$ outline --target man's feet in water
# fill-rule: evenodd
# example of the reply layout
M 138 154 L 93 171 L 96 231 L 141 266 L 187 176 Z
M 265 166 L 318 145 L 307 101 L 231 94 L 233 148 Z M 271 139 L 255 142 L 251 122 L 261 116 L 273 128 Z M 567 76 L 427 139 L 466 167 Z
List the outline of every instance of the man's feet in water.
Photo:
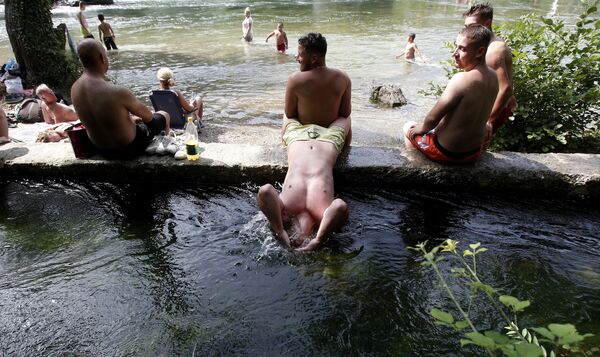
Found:
M 282 232 L 278 232 L 274 231 L 274 235 L 277 240 L 284 248 L 288 250 L 292 250 L 292 247 L 290 243 L 290 240 L 286 231 L 284 229 Z
M 302 252 L 312 251 L 317 249 L 320 247 L 321 243 L 320 241 L 316 239 L 312 239 L 305 245 L 295 249 L 295 251 Z

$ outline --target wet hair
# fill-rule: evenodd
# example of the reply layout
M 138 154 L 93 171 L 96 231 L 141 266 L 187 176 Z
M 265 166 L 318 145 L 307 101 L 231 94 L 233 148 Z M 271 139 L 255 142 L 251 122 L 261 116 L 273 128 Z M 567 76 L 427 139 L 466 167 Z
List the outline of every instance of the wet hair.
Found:
M 100 21 L 104 21 L 104 19 L 105 19 L 103 14 L 98 14 L 98 18 Z
M 279 25 L 283 26 L 283 22 L 277 22 L 277 28 Z
M 409 33 L 408 37 L 412 39 L 413 40 L 415 39 L 416 35 L 415 33 Z
M 246 7 L 244 11 L 244 13 L 251 13 L 251 11 L 250 7 Z
M 459 33 L 459 34 L 475 41 L 474 44 L 478 47 L 484 47 L 486 51 L 492 37 L 492 32 L 486 27 L 482 25 L 476 24 L 471 24 L 464 27 Z
M 473 5 L 470 9 L 463 13 L 463 17 L 477 16 L 479 18 L 484 21 L 493 19 L 493 8 L 490 4 L 486 2 L 487 3 L 477 3 Z
M 308 33 L 308 34 L 298 39 L 298 44 L 304 47 L 304 49 L 309 53 L 313 53 L 325 57 L 327 50 L 327 43 L 325 37 L 318 33 Z

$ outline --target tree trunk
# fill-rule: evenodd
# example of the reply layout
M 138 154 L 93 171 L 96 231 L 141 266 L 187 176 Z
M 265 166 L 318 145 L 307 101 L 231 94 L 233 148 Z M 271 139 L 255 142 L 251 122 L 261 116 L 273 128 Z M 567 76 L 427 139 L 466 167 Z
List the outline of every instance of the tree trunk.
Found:
M 20 66 L 27 71 L 26 83 L 33 85 L 44 83 L 51 87 L 60 89 L 65 92 L 69 92 L 71 85 L 78 76 L 79 66 L 65 51 L 65 42 L 64 23 L 54 29 L 50 12 L 51 2 L 47 0 L 5 0 L 5 16 L 6 28 L 15 57 Z

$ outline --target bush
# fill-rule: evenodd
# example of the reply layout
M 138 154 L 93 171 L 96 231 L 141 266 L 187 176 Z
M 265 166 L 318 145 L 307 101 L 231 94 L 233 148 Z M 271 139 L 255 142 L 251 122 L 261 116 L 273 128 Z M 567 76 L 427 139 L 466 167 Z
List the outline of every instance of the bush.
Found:
M 598 0 L 580 16 L 575 26 L 568 27 L 561 21 L 530 15 L 523 16 L 520 21 L 507 23 L 501 26 L 497 32 L 512 49 L 514 70 L 513 78 L 515 95 L 519 104 L 513 118 L 496 134 L 491 149 L 537 152 L 600 152 L 600 131 L 598 126 L 600 114 L 600 19 L 590 17 L 597 12 Z
M 600 130 L 599 126 L 600 108 L 600 19 L 591 17 L 597 14 L 600 0 L 595 0 L 580 16 L 575 26 L 566 26 L 564 22 L 531 14 L 521 17 L 518 21 L 506 23 L 496 29 L 497 35 L 505 40 L 512 50 L 513 60 L 513 80 L 514 94 L 518 102 L 518 107 L 513 116 L 496 134 L 490 146 L 491 150 L 504 150 L 534 152 L 585 152 L 600 153 Z M 440 96 L 444 88 L 431 82 L 430 89 L 419 92 L 428 95 Z M 458 70 L 451 67 L 446 69 L 448 78 L 452 77 Z M 444 63 L 452 65 L 451 60 Z

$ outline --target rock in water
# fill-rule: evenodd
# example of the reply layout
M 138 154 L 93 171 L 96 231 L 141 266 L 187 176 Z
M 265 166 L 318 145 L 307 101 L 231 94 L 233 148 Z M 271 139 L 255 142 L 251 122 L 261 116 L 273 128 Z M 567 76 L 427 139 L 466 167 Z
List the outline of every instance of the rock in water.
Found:
M 380 85 L 372 88 L 370 100 L 381 105 L 389 107 L 397 107 L 406 105 L 407 101 L 401 90 L 400 86 L 394 85 Z

